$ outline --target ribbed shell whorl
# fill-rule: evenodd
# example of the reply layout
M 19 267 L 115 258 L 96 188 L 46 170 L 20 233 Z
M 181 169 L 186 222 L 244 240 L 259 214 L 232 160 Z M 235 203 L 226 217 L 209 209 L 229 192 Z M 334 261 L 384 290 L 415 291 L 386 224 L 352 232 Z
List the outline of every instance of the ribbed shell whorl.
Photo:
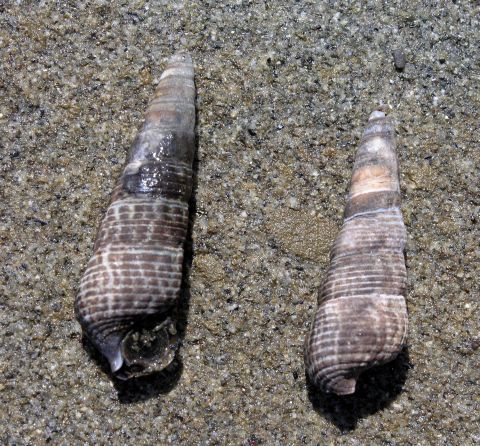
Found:
M 388 362 L 395 358 L 402 349 L 407 329 L 407 313 L 405 300 L 406 282 L 406 271 L 404 253 L 406 234 L 400 208 L 400 193 L 395 145 L 393 120 L 381 111 L 375 111 L 371 114 L 357 153 L 342 228 L 334 243 L 330 256 L 330 264 L 319 294 L 319 303 L 306 344 L 305 356 L 307 371 L 313 383 L 324 391 L 342 395 L 354 393 L 357 379 L 361 372 L 373 366 Z
M 75 305 L 76 315 L 85 333 L 95 346 L 109 361 L 113 373 L 128 366 L 123 344 L 128 333 L 147 317 L 167 311 L 178 299 L 181 289 L 184 246 L 188 224 L 188 203 L 192 188 L 192 166 L 195 149 L 195 103 L 194 71 L 191 57 L 183 52 L 171 57 L 146 112 L 144 123 L 136 137 L 127 160 L 127 164 L 113 192 L 110 204 L 100 227 L 94 247 L 94 253 L 83 276 Z

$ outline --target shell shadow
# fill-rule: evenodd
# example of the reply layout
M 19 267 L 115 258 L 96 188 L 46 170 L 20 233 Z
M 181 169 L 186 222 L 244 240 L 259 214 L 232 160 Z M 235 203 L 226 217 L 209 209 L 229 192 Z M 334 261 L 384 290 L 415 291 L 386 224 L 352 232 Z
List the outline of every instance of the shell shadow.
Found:
M 154 398 L 162 394 L 167 394 L 174 388 L 180 379 L 183 368 L 183 364 L 178 351 L 174 359 L 166 368 L 159 372 L 154 373 L 136 378 L 132 378 L 126 381 L 122 381 L 115 378 L 112 379 L 113 383 L 118 395 L 119 402 L 123 404 L 131 404 L 145 401 L 151 398 Z
M 362 373 L 358 379 L 356 392 L 352 395 L 340 396 L 321 392 L 313 385 L 307 375 L 307 385 L 308 397 L 315 411 L 333 423 L 344 433 L 355 429 L 359 419 L 373 414 L 389 406 L 401 392 L 407 377 L 409 369 L 414 368 L 409 359 L 408 349 L 406 345 L 396 359 L 386 364 L 375 367 Z
M 180 380 L 183 369 L 183 362 L 181 354 L 182 346 L 188 323 L 188 316 L 190 305 L 190 272 L 193 260 L 194 252 L 192 234 L 196 213 L 196 198 L 198 183 L 198 159 L 196 153 L 193 165 L 193 172 L 192 193 L 189 202 L 189 220 L 184 248 L 184 254 L 182 284 L 181 294 L 177 305 L 168 313 L 176 322 L 176 327 L 178 335 L 178 343 L 179 347 L 175 353 L 173 361 L 163 370 L 143 376 L 131 378 L 125 381 L 119 379 L 112 374 L 108 363 L 104 357 L 99 353 L 86 336 L 82 336 L 82 345 L 84 349 L 100 369 L 111 378 L 118 395 L 119 401 L 124 404 L 130 404 L 144 401 L 170 392 Z M 195 136 L 195 147 L 198 148 L 198 135 L 196 131 Z M 149 323 L 154 323 L 156 317 L 148 318 Z M 165 317 L 164 313 L 161 317 Z

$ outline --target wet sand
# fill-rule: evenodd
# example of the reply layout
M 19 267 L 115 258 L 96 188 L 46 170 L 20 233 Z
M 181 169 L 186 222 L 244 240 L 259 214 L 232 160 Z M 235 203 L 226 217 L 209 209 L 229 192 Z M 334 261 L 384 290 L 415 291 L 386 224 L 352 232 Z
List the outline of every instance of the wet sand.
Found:
M 64 444 L 299 445 L 480 445 L 479 197 L 480 9 L 477 2 L 449 2 L 436 7 L 418 2 L 389 2 L 387 6 L 361 2 L 236 2 L 96 1 L 78 9 L 75 2 L 0 2 L 0 269 L 0 443 L 11 445 Z M 194 215 L 188 247 L 190 261 L 180 316 L 184 340 L 175 363 L 161 374 L 124 383 L 110 379 L 102 360 L 83 340 L 72 310 L 80 279 L 92 252 L 96 231 L 148 101 L 168 57 L 176 50 L 189 50 L 196 64 L 198 137 Z M 329 247 L 341 223 L 355 151 L 370 111 L 381 103 L 390 106 L 396 119 L 404 218 L 407 226 L 409 336 L 407 348 L 396 361 L 363 375 L 355 395 L 341 398 L 320 394 L 306 384 L 302 346 L 316 305 L 317 290 L 327 267 Z M 405 69 L 396 69 L 392 52 L 400 48 L 406 57 Z

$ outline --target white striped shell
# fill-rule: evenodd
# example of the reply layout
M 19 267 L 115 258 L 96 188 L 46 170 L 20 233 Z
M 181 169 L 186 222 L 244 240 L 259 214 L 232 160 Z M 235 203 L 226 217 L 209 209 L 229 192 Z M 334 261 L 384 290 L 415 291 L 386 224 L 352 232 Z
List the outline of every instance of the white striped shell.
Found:
M 404 253 L 406 234 L 400 208 L 400 193 L 395 145 L 393 120 L 382 111 L 374 111 L 371 115 L 357 153 L 342 228 L 331 251 L 329 268 L 319 294 L 318 306 L 306 344 L 305 359 L 308 374 L 313 383 L 325 391 L 341 395 L 354 393 L 358 376 L 366 369 L 390 361 L 396 357 L 403 347 L 407 329 L 407 315 L 405 299 L 406 283 L 406 273 Z

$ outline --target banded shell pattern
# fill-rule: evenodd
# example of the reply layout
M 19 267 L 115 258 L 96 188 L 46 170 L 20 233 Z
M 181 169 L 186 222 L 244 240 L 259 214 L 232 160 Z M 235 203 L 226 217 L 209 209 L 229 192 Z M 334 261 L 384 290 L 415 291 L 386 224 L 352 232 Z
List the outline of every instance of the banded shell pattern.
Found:
M 345 210 L 343 226 L 333 245 L 330 255 L 330 263 L 326 276 L 319 292 L 318 306 L 306 344 L 305 357 L 307 372 L 313 383 L 325 392 L 343 395 L 354 393 L 359 374 L 370 367 L 388 362 L 395 358 L 401 350 L 406 337 L 407 325 L 407 314 L 405 298 L 406 286 L 406 271 L 404 253 L 406 234 L 400 208 L 400 193 L 395 145 L 393 120 L 382 111 L 374 111 L 371 115 L 356 155 L 350 189 Z
M 126 378 L 147 367 L 149 359 L 135 354 L 135 336 L 144 321 L 153 315 L 158 316 L 168 312 L 177 301 L 181 290 L 184 247 L 188 225 L 188 205 L 192 188 L 192 166 L 195 149 L 195 93 L 193 64 L 189 54 L 179 53 L 171 57 L 146 112 L 143 125 L 135 139 L 128 157 L 126 166 L 113 192 L 109 206 L 100 227 L 94 247 L 94 254 L 87 266 L 75 304 L 76 316 L 86 335 L 109 362 L 112 370 L 119 378 Z M 152 333 L 157 338 L 154 351 L 165 349 L 164 355 L 173 347 L 166 338 L 176 333 L 168 318 Z

